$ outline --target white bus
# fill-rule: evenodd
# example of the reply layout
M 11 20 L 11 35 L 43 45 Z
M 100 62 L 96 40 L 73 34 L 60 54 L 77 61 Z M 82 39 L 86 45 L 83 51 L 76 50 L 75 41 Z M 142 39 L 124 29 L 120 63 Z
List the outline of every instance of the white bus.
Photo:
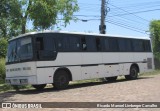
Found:
M 137 79 L 139 73 L 147 72 L 154 69 L 153 56 L 153 52 L 152 54 L 150 39 L 148 38 L 122 37 L 124 36 L 111 36 L 99 34 L 72 33 L 66 32 L 54 32 L 38 32 L 21 35 L 9 41 L 7 57 L 6 62 L 6 83 L 13 85 L 24 85 L 31 84 L 34 88 L 38 89 L 42 89 L 48 84 L 53 84 L 54 88 L 61 89 L 67 88 L 70 81 L 82 80 L 89 79 L 100 78 L 104 78 L 109 81 L 115 81 L 119 75 L 124 75 L 126 79 Z

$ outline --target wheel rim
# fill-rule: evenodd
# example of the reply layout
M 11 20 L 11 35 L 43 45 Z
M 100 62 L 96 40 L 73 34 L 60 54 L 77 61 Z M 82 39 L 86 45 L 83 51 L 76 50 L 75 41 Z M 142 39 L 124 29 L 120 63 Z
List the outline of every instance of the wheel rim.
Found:
M 137 75 L 137 70 L 133 68 L 131 71 L 131 75 L 132 77 L 136 77 Z
M 59 79 L 59 82 L 61 86 L 65 84 L 67 81 L 66 77 L 65 76 L 61 76 Z

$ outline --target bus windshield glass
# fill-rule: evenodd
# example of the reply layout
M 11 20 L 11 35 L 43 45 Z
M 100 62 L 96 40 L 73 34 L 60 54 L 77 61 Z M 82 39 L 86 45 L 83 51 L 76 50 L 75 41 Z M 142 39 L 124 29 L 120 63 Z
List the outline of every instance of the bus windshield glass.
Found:
M 31 37 L 25 37 L 23 38 L 17 39 L 9 42 L 8 49 L 7 57 L 7 61 L 8 63 L 17 62 L 28 60 L 33 58 L 32 42 L 32 41 Z

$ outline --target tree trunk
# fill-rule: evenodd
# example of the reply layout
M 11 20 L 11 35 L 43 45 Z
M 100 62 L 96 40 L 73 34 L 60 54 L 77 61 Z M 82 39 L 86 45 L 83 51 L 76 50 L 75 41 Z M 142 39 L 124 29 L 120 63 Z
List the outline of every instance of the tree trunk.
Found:
M 22 24 L 22 28 L 21 33 L 24 34 L 26 30 L 26 28 L 25 24 Z
M 26 25 L 28 14 L 29 9 L 31 5 L 31 2 L 33 1 L 29 0 L 29 3 L 26 11 L 24 17 L 22 13 L 22 28 L 21 32 L 23 35 L 26 31 Z

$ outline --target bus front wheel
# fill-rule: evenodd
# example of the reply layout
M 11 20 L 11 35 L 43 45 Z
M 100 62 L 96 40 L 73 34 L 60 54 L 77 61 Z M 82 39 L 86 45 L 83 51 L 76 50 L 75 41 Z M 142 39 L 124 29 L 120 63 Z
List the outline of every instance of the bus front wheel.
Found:
M 130 70 L 130 74 L 129 75 L 125 75 L 125 78 L 128 80 L 133 80 L 138 78 L 138 68 L 135 66 L 131 66 Z
M 32 85 L 32 88 L 33 86 L 36 90 L 40 90 L 44 89 L 45 85 L 46 87 L 46 84 L 43 84 L 39 85 Z
M 60 70 L 57 72 L 56 73 L 54 77 L 54 81 L 53 86 L 57 89 L 64 89 L 68 87 L 69 82 L 69 78 L 68 73 L 64 70 Z

